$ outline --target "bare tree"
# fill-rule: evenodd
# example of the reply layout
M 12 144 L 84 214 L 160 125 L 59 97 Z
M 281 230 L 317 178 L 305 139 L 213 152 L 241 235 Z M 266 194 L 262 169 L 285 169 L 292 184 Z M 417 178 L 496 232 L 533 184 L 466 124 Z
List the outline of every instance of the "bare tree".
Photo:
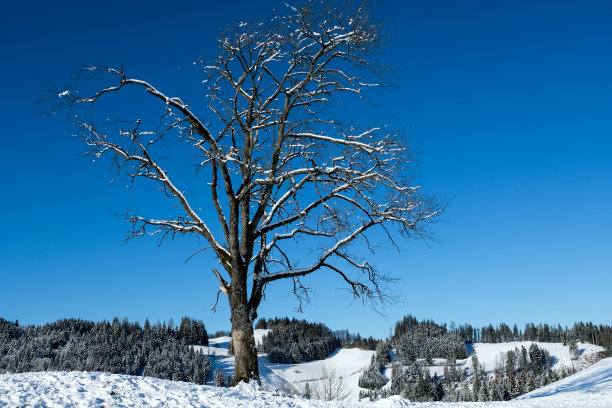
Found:
M 350 395 L 350 390 L 347 389 L 347 385 L 344 380 L 343 376 L 338 374 L 335 369 L 328 369 L 324 366 L 321 371 L 320 377 L 315 388 L 314 398 L 329 401 L 342 401 L 347 399 Z
M 176 204 L 173 215 L 154 218 L 128 213 L 132 228 L 129 238 L 148 234 L 170 239 L 178 234 L 203 237 L 222 267 L 211 271 L 221 284 L 219 292 L 227 295 L 230 304 L 235 366 L 234 383 L 258 378 L 258 367 L 252 326 L 267 285 L 282 279 L 292 279 L 299 306 L 308 298 L 308 288 L 300 279 L 316 271 L 340 277 L 356 298 L 384 301 L 386 276 L 355 252 L 356 241 L 372 249 L 374 244 L 367 239 L 374 228 L 385 232 L 393 245 L 396 236 L 423 237 L 423 228 L 442 208 L 421 195 L 408 171 L 409 153 L 402 134 L 383 126 L 360 127 L 343 125 L 338 112 L 350 96 L 364 99 L 366 89 L 380 87 L 386 68 L 371 61 L 373 54 L 383 43 L 380 25 L 374 24 L 364 3 L 351 1 L 341 2 L 306 1 L 287 6 L 287 13 L 264 23 L 238 23 L 218 37 L 218 56 L 202 64 L 207 90 L 207 121 L 182 99 L 173 97 L 150 82 L 128 76 L 123 67 L 87 66 L 71 87 L 55 90 L 59 107 L 67 108 L 74 125 L 95 158 L 109 158 L 112 168 L 132 182 L 145 178 Z M 167 167 L 168 145 L 181 146 L 187 158 L 196 157 L 195 175 L 207 182 L 209 208 L 200 209 Z M 149 127 L 151 109 L 135 120 L 98 121 L 100 116 L 107 120 L 107 109 L 99 106 L 118 97 L 136 98 L 140 89 L 149 100 L 159 102 L 159 116 Z M 299 247 L 300 260 L 294 257 Z

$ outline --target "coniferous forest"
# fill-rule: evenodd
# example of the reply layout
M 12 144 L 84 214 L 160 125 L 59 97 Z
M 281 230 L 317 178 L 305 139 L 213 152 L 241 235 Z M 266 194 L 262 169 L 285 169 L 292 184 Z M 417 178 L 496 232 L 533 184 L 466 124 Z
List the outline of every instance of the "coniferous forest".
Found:
M 66 319 L 42 326 L 22 326 L 0 318 L 0 373 L 8 372 L 49 371 L 55 370 L 72 371 L 100 371 L 120 374 L 143 375 L 159 378 L 205 384 L 210 374 L 211 365 L 209 359 L 196 352 L 189 344 L 208 344 L 208 337 L 204 324 L 200 321 L 183 318 L 179 327 L 175 328 L 157 323 L 152 325 L 146 320 L 142 328 L 138 322 L 132 323 L 116 318 L 111 322 L 104 321 L 99 323 L 75 319 Z
M 271 362 L 278 363 L 297 363 L 324 359 L 336 350 L 341 344 L 340 340 L 334 336 L 330 329 L 320 323 L 309 323 L 304 320 L 300 320 L 284 318 L 280 319 L 276 318 L 267 320 L 262 319 L 258 321 L 256 328 L 261 329 L 272 329 L 269 333 L 262 338 L 261 351 L 267 353 Z
M 287 318 L 259 319 L 255 328 L 271 330 L 263 337 L 259 352 L 267 353 L 271 362 L 293 364 L 326 358 L 340 347 L 376 350 L 371 361 L 359 378 L 361 396 L 373 399 L 395 394 L 404 396 L 412 401 L 491 401 L 511 399 L 573 373 L 553 369 L 554 359 L 546 350 L 534 343 L 505 352 L 492 373 L 479 364 L 477 353 L 473 352 L 469 361 L 470 370 L 457 368 L 456 361 L 468 358 L 468 345 L 476 342 L 495 343 L 521 341 L 530 342 L 554 342 L 568 345 L 572 359 L 579 359 L 578 341 L 603 346 L 610 356 L 612 347 L 612 327 L 580 322 L 569 328 L 553 325 L 528 323 L 523 329 L 505 324 L 476 328 L 468 324 L 448 327 L 429 320 L 420 321 L 409 314 L 396 323 L 393 335 L 387 340 L 366 339 L 343 330 L 332 332 L 325 324 Z M 173 323 L 151 324 L 146 320 L 143 325 L 116 318 L 98 323 L 76 319 L 66 319 L 41 326 L 23 326 L 0 318 L 0 373 L 55 370 L 97 371 L 146 376 L 204 384 L 208 382 L 226 386 L 227 380 L 222 372 L 211 374 L 211 360 L 195 351 L 191 345 L 208 345 L 208 335 L 203 322 L 184 317 L 176 328 Z M 431 374 L 427 366 L 441 365 L 440 376 Z
M 578 359 L 577 341 L 586 342 L 604 347 L 608 350 L 599 357 L 612 354 L 612 328 L 608 326 L 598 326 L 591 323 L 576 323 L 571 329 L 543 324 L 528 323 L 523 331 L 515 325 L 512 329 L 503 323 L 495 327 L 490 324 L 478 330 L 467 324 L 448 330 L 445 325 L 439 325 L 430 320 L 418 321 L 415 317 L 408 315 L 396 323 L 394 335 L 386 342 L 379 342 L 370 366 L 365 369 L 359 380 L 359 386 L 368 390 L 360 393 L 361 397 L 374 399 L 391 395 L 401 395 L 412 401 L 498 401 L 511 399 L 572 374 L 571 370 L 556 371 L 552 369 L 555 360 L 546 351 L 533 342 L 528 348 L 522 346 L 503 354 L 492 375 L 479 364 L 476 352 L 472 353 L 469 378 L 467 369 L 457 369 L 456 360 L 468 358 L 466 345 L 475 342 L 496 343 L 522 341 L 562 343 L 569 346 L 571 358 Z M 389 362 L 389 349 L 394 348 L 398 356 L 391 364 L 391 386 L 383 388 L 387 383 L 383 373 L 386 369 L 385 361 Z M 427 366 L 434 365 L 433 358 L 442 358 L 446 360 L 443 370 L 444 377 L 432 376 Z

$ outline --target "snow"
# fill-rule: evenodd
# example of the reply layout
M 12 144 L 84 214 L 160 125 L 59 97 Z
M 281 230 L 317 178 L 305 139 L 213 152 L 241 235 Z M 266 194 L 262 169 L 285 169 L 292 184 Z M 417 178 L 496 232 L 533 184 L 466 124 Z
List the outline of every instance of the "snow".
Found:
M 254 336 L 256 345 L 259 346 L 262 344 L 262 340 L 263 336 L 268 334 L 271 330 L 272 329 L 255 329 L 254 332 Z
M 370 351 L 357 349 L 340 349 L 324 360 L 318 360 L 297 364 L 275 364 L 271 363 L 266 359 L 264 363 L 276 374 L 280 377 L 284 379 L 300 392 L 302 392 L 307 382 L 310 383 L 311 388 L 315 387 L 321 378 L 324 369 L 329 371 L 333 370 L 338 377 L 342 377 L 350 400 L 357 400 L 359 393 L 358 381 L 359 377 L 363 371 L 369 364 L 374 351 Z
M 564 408 L 576 407 L 587 408 L 612 407 L 612 358 L 608 358 L 576 374 L 525 395 L 516 400 L 504 402 L 468 403 L 412 403 L 400 397 L 396 396 L 374 402 L 331 402 L 279 395 L 262 389 L 254 384 L 242 384 L 233 388 L 223 388 L 151 378 L 103 373 L 73 372 L 46 372 L 14 374 L 10 373 L 0 375 L 0 407 L 26 406 L 51 407 L 182 407 L 239 408 L 286 407 L 296 408 L 341 407 L 353 408 L 362 407 L 387 408 L 406 407 L 427 408 L 431 407 L 444 408 L 492 407 L 507 408 L 547 408 L 551 407 Z M 354 357 L 354 352 L 349 351 L 343 358 Z M 347 368 L 351 363 L 342 361 Z
M 354 349 L 339 349 L 326 359 L 296 364 L 289 364 L 271 363 L 265 354 L 260 355 L 259 359 L 260 373 L 263 389 L 270 391 L 285 391 L 302 393 L 307 382 L 313 390 L 320 381 L 324 369 L 328 371 L 334 371 L 337 376 L 342 378 L 349 400 L 357 401 L 359 393 L 358 380 L 360 375 L 370 363 L 373 351 Z M 568 346 L 564 346 L 560 343 L 546 343 L 527 341 L 523 342 L 497 343 L 476 343 L 470 347 L 470 358 L 456 361 L 459 369 L 468 368 L 468 374 L 472 372 L 471 350 L 475 349 L 480 363 L 487 371 L 492 372 L 497 362 L 500 358 L 500 354 L 523 346 L 528 349 L 531 344 L 535 343 L 540 347 L 546 349 L 555 360 L 554 369 L 559 371 L 575 366 L 579 369 L 584 361 L 571 361 Z M 228 355 L 227 350 L 231 337 L 220 337 L 209 340 L 210 346 L 196 346 L 203 354 L 211 356 L 213 369 L 219 369 L 230 375 L 233 373 L 234 358 Z M 582 360 L 603 350 L 602 347 L 584 343 L 578 343 Z M 436 358 L 433 365 L 428 367 L 431 375 L 440 377 L 444 374 L 445 359 Z M 256 344 L 261 344 L 261 338 L 270 331 L 265 329 L 257 329 L 254 333 Z M 391 372 L 390 368 L 383 373 L 390 380 Z M 424 363 L 422 359 L 418 362 Z
M 72 372 L 7 373 L 0 376 L 0 408 L 18 406 L 57 407 L 159 407 L 163 406 L 182 407 L 221 407 L 225 408 L 246 407 L 302 407 L 306 408 L 329 407 L 366 407 L 385 408 L 408 407 L 427 408 L 498 407 L 502 408 L 585 407 L 612 407 L 612 358 L 605 359 L 576 374 L 508 402 L 454 403 L 412 403 L 398 396 L 394 396 L 374 402 L 358 402 L 358 377 L 369 364 L 374 352 L 360 349 L 339 349 L 326 359 L 298 364 L 272 364 L 265 354 L 259 356 L 262 385 L 242 384 L 233 388 L 221 388 L 152 378 L 104 373 Z M 349 396 L 346 401 L 334 402 L 311 400 L 289 394 L 302 392 L 306 383 L 314 390 L 324 369 L 334 372 L 342 378 Z M 232 374 L 235 359 L 227 354 L 231 336 L 209 339 L 209 346 L 194 346 L 198 351 L 211 357 L 212 368 Z M 532 342 L 496 343 L 477 343 L 473 345 L 480 363 L 489 371 L 493 370 L 500 353 L 524 346 L 528 348 Z M 556 358 L 555 369 L 568 368 L 578 363 L 569 359 L 569 348 L 558 343 L 536 343 Z M 601 347 L 579 342 L 581 361 L 601 351 Z M 429 367 L 432 373 L 443 374 L 445 359 L 434 359 L 434 366 Z M 270 330 L 255 330 L 255 342 L 261 345 L 261 339 Z M 459 367 L 471 369 L 471 357 L 457 362 Z
M 202 346 L 194 346 L 194 349 L 202 354 L 210 357 L 213 356 L 228 356 L 228 348 L 226 347 L 203 346 Z
M 592 366 L 562 380 L 535 390 L 516 399 L 521 400 L 535 401 L 542 400 L 549 401 L 552 407 L 554 403 L 561 405 L 564 401 L 571 400 L 575 400 L 576 406 L 612 406 L 612 369 L 612 358 L 607 358 L 599 362 Z M 605 405 L 603 403 L 605 398 Z
M 214 345 L 218 347 L 223 347 L 227 348 L 228 345 L 231 340 L 231 336 L 225 336 L 221 337 L 209 339 L 209 343 L 210 345 Z
M 203 346 L 199 345 L 194 347 L 195 350 L 202 353 L 203 355 L 212 356 L 228 356 L 228 349 L 231 338 L 230 336 L 225 336 L 209 339 L 209 346 Z M 262 337 L 267 334 L 271 330 L 267 329 L 254 329 L 254 334 L 256 345 L 261 345 Z
M 480 365 L 484 366 L 486 371 L 491 375 L 499 361 L 503 361 L 501 354 L 504 354 L 511 350 L 519 349 L 523 346 L 528 350 L 531 344 L 534 343 L 540 348 L 547 350 L 554 359 L 553 369 L 559 372 L 564 369 L 568 370 L 572 368 L 581 369 L 590 364 L 586 361 L 600 351 L 604 351 L 603 347 L 598 346 L 587 343 L 578 343 L 579 350 L 581 358 L 577 361 L 571 360 L 569 350 L 569 346 L 565 346 L 561 343 L 549 343 L 530 341 L 525 341 L 521 342 L 493 343 L 475 343 L 472 345 L 468 345 L 469 356 L 467 359 L 457 360 L 457 368 L 462 369 L 468 369 L 469 374 L 473 373 L 472 364 L 472 350 L 475 350 Z M 443 376 L 446 359 L 438 358 L 433 359 L 434 364 L 428 367 L 431 376 L 437 375 L 439 377 Z M 390 368 L 385 373 L 386 377 L 390 380 Z M 419 359 L 418 363 L 425 364 L 425 359 Z
M 355 349 L 339 349 L 326 359 L 296 364 L 289 364 L 271 363 L 265 354 L 260 355 L 259 360 L 260 375 L 263 389 L 271 391 L 285 391 L 302 392 L 306 383 L 310 383 L 311 388 L 316 386 L 320 379 L 324 369 L 335 372 L 338 377 L 342 377 L 347 392 L 350 400 L 357 400 L 359 392 L 358 381 L 360 375 L 369 364 L 374 352 Z M 231 375 L 233 371 L 234 357 L 228 355 L 227 349 L 231 336 L 209 339 L 210 346 L 196 346 L 195 349 L 211 357 L 212 368 L 221 370 Z M 256 344 L 260 345 L 263 337 L 271 330 L 268 329 L 256 329 L 254 335 Z
M 492 372 L 500 358 L 500 353 L 505 353 L 516 348 L 520 349 L 523 345 L 528 351 L 531 344 L 534 343 L 539 347 L 548 351 L 555 360 L 553 368 L 559 371 L 564 368 L 570 368 L 574 365 L 570 357 L 569 346 L 565 346 L 561 343 L 548 343 L 540 342 L 524 341 L 522 342 L 494 343 L 474 343 L 473 348 L 476 352 L 479 363 L 484 366 L 487 372 Z M 580 354 L 583 358 L 604 350 L 602 347 L 586 343 L 578 343 Z M 471 369 L 472 363 L 471 355 L 468 359 L 457 361 L 458 366 L 462 368 L 467 367 Z

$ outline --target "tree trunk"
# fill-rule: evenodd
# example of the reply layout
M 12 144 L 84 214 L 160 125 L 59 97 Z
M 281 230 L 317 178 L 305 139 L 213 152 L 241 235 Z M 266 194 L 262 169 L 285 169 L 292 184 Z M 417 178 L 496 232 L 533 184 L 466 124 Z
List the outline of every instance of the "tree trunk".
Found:
M 248 382 L 251 380 L 255 380 L 259 382 L 258 361 L 254 338 L 253 322 L 249 312 L 247 298 L 246 281 L 243 285 L 239 284 L 240 280 L 232 280 L 231 290 L 229 296 L 231 312 L 232 334 L 232 342 L 235 359 L 235 364 L 234 377 L 232 385 L 236 385 L 241 381 Z

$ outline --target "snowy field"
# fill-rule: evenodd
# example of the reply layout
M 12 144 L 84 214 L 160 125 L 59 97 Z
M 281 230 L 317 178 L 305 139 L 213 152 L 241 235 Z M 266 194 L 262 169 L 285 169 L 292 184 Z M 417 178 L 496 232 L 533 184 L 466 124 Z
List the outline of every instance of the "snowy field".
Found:
M 358 383 L 359 376 L 370 363 L 373 351 L 354 349 L 340 349 L 326 359 L 298 364 L 287 364 L 271 363 L 264 354 L 260 356 L 260 374 L 263 388 L 272 391 L 285 391 L 293 393 L 303 393 L 307 382 L 312 390 L 318 386 L 323 370 L 333 371 L 337 377 L 341 377 L 349 401 L 358 401 L 359 390 Z M 602 347 L 584 343 L 578 343 L 581 357 L 580 361 L 574 361 L 570 359 L 569 347 L 558 343 L 545 343 L 535 342 L 538 346 L 547 350 L 555 361 L 553 366 L 555 370 L 569 369 L 574 366 L 578 369 L 589 365 L 584 361 L 598 352 L 603 351 Z M 470 349 L 470 356 L 475 349 L 480 364 L 485 366 L 486 371 L 492 372 L 500 358 L 500 354 L 523 346 L 527 348 L 534 342 L 526 341 L 524 342 L 496 343 L 476 343 Z M 233 370 L 234 360 L 232 356 L 228 356 L 227 349 L 231 337 L 222 337 L 210 339 L 210 346 L 197 346 L 198 351 L 211 357 L 212 368 L 221 370 L 230 375 Z M 434 365 L 429 367 L 431 375 L 437 374 L 439 377 L 443 375 L 446 359 L 434 359 Z M 468 368 L 468 373 L 472 373 L 472 360 L 469 356 L 467 359 L 457 361 L 458 368 Z M 270 330 L 255 330 L 255 337 L 256 343 L 260 344 L 262 337 Z M 390 381 L 391 372 L 390 368 L 385 371 L 385 375 Z
M 473 407 L 526 408 L 571 408 L 575 407 L 588 408 L 612 407 L 612 358 L 607 358 L 583 371 L 525 395 L 513 401 L 493 403 L 412 403 L 396 396 L 372 403 L 362 402 L 328 402 L 276 395 L 253 386 L 243 384 L 234 388 L 220 388 L 151 378 L 101 373 L 73 372 L 44 372 L 0 375 L 0 407 L 169 407 L 245 408 L 280 407 L 301 407 L 305 408 L 326 407 L 378 407 L 382 408 L 409 407 L 425 408 L 430 407 L 448 408 Z

